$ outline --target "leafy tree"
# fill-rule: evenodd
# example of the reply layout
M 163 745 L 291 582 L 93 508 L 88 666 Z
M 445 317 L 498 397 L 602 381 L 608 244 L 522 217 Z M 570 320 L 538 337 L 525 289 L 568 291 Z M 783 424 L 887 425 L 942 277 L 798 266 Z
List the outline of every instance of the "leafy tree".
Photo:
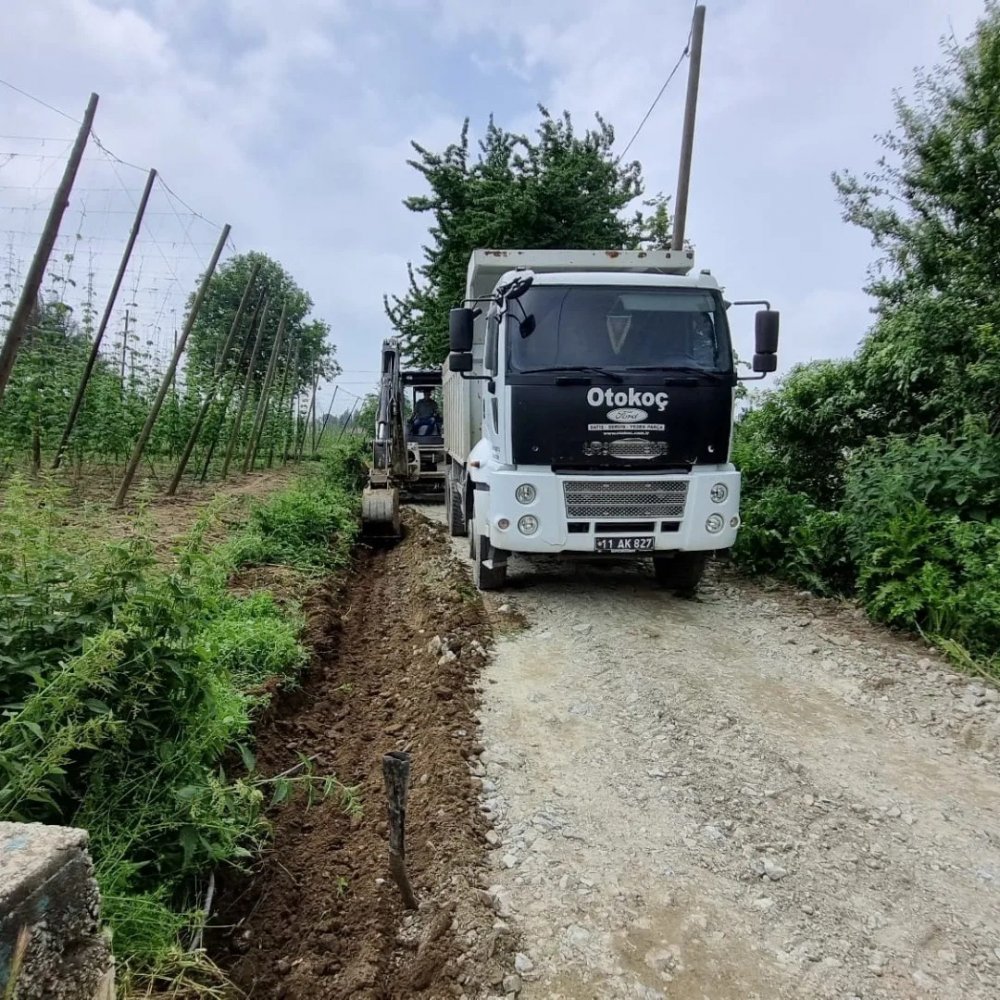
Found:
M 669 223 L 664 198 L 653 199 L 654 213 L 648 222 L 639 211 L 627 219 L 622 213 L 643 191 L 640 163 L 620 163 L 613 157 L 614 129 L 601 118 L 581 136 L 575 131 L 568 112 L 557 118 L 540 106 L 541 121 L 534 137 L 507 132 L 491 119 L 476 156 L 470 148 L 468 119 L 458 141 L 437 154 L 413 142 L 418 158 L 408 161 L 426 180 L 431 193 L 409 197 L 404 203 L 411 211 L 432 214 L 431 243 L 424 247 L 424 262 L 418 267 L 409 266 L 409 288 L 405 294 L 386 297 L 386 312 L 412 360 L 419 365 L 438 365 L 447 353 L 448 311 L 463 301 L 468 258 L 474 248 L 633 248 L 644 242 L 663 246 Z
M 909 433 L 927 426 L 954 433 L 969 413 L 986 415 L 991 432 L 1000 431 L 1000 289 L 997 266 L 1000 257 L 1000 33 L 1000 6 L 991 0 L 970 42 L 964 47 L 953 41 L 946 45 L 944 65 L 918 78 L 914 100 L 896 97 L 897 129 L 882 139 L 887 153 L 863 180 L 847 173 L 834 175 L 848 220 L 868 230 L 883 257 L 872 273 L 868 290 L 877 299 L 878 319 L 858 355 L 867 396 L 880 408 L 885 428 Z
M 334 360 L 334 347 L 327 342 L 329 326 L 321 321 L 307 318 L 313 304 L 311 298 L 278 262 L 261 253 L 252 252 L 233 257 L 221 266 L 210 285 L 189 341 L 188 352 L 188 376 L 194 384 L 204 383 L 213 370 L 242 297 L 254 263 L 260 264 L 243 325 L 227 367 L 239 360 L 244 374 L 249 363 L 249 349 L 241 360 L 239 347 L 245 337 L 253 338 L 256 331 L 250 328 L 252 306 L 265 294 L 269 301 L 264 333 L 254 372 L 255 381 L 263 381 L 275 342 L 283 302 L 286 307 L 285 339 L 299 342 L 298 379 L 294 386 L 296 391 L 311 384 L 315 370 L 323 377 L 332 377 L 340 372 Z

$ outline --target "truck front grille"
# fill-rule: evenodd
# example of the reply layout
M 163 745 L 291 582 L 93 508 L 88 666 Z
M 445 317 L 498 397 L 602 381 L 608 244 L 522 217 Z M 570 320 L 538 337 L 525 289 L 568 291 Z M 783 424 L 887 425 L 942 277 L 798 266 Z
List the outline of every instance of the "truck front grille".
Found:
M 620 482 L 578 482 L 566 481 L 563 485 L 567 518 L 683 518 L 689 483 L 685 481 L 659 482 L 624 480 Z

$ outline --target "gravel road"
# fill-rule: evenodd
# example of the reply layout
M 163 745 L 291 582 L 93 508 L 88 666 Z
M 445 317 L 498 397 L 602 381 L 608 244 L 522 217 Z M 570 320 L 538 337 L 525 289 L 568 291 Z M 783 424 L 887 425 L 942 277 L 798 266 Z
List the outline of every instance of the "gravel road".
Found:
M 486 669 L 481 720 L 484 807 L 495 823 L 491 896 L 501 917 L 522 935 L 516 969 L 495 991 L 525 998 L 667 997 L 688 1000 L 806 997 L 993 998 L 1000 996 L 1000 710 L 996 690 L 954 673 L 924 647 L 869 625 L 850 607 L 712 575 L 697 602 L 663 593 L 637 568 L 558 563 L 512 564 L 510 590 L 488 601 L 499 623 L 524 619 L 525 628 L 498 627 L 493 659 Z

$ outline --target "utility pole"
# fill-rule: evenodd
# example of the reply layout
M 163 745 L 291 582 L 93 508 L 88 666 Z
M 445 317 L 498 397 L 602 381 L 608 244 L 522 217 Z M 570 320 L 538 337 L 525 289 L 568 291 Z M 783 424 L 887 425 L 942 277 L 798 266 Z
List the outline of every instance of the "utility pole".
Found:
M 695 125 L 706 9 L 704 5 L 697 5 L 694 10 L 689 70 L 679 167 L 677 190 L 674 208 L 674 217 L 671 250 L 683 250 L 692 162 Z
M 69 199 L 92 127 L 99 98 L 96 93 L 92 93 L 62 178 L 54 196 L 47 220 L 26 277 L 20 298 L 12 316 L 6 338 L 0 350 L 0 400 L 1 404 L 20 347 L 36 304 L 38 295 Z
M 122 507 L 142 457 L 144 450 L 168 392 L 175 379 L 176 370 L 182 354 L 203 302 L 220 257 L 223 251 L 231 229 L 230 225 L 226 224 L 223 229 L 203 278 L 195 299 L 188 314 L 183 330 L 176 342 L 173 354 L 143 428 L 137 441 L 112 507 L 118 508 Z
M 61 440 L 57 448 L 53 464 L 53 470 L 58 468 L 84 401 L 86 390 L 98 358 L 100 347 L 113 311 L 139 232 L 157 173 L 155 169 L 150 169 L 146 183 L 121 260 L 100 321 Z

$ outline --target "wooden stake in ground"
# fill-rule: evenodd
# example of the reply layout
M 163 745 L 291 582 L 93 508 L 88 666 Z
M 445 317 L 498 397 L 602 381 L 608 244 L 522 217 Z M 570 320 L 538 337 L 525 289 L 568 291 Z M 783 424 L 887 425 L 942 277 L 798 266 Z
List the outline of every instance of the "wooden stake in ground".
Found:
M 98 358 L 101 344 L 113 311 L 139 232 L 157 174 L 155 169 L 151 169 L 134 218 L 133 224 L 94 339 L 66 425 L 53 462 L 53 469 L 58 468 L 76 422 L 86 394 L 86 390 Z M 125 349 L 123 345 L 122 374 L 122 383 L 124 392 Z M 128 314 L 126 310 L 126 330 L 125 339 L 127 342 L 127 328 Z
M 390 871 L 400 890 L 406 909 L 418 909 L 418 903 L 407 875 L 405 864 L 405 818 L 411 759 L 409 752 L 394 751 L 384 755 L 382 759 L 383 776 L 388 802 L 389 856 Z
M 313 456 L 317 455 L 325 433 L 327 425 L 330 421 L 332 410 L 339 386 L 334 386 L 334 390 L 332 395 L 316 442 L 314 443 Z
M 285 394 L 288 389 L 290 375 L 293 369 L 292 353 L 297 358 L 298 342 L 296 338 L 294 348 L 290 340 L 286 345 L 289 356 L 284 367 L 282 379 L 277 399 L 276 410 L 283 408 Z M 267 463 L 268 468 L 272 467 L 276 443 L 275 434 L 272 426 Z M 287 434 L 286 432 L 283 449 L 282 465 L 287 461 Z M 291 410 L 294 399 L 294 384 L 289 403 L 289 421 L 291 421 Z M 276 432 L 280 434 L 280 429 Z
M 0 348 L 0 399 L 1 403 L 15 362 L 18 351 L 37 303 L 37 298 L 59 230 L 61 223 L 93 123 L 99 98 L 92 92 L 82 123 L 65 168 L 63 176 L 57 189 L 41 236 L 27 274 L 22 292 L 11 319 L 6 338 Z
M 316 374 L 314 365 L 314 373 L 312 384 L 311 400 L 308 408 L 305 421 L 302 426 L 296 458 L 297 461 L 301 462 L 303 458 L 307 434 L 311 430 L 313 451 L 315 451 L 316 436 L 315 415 L 316 397 L 318 382 L 318 374 Z
M 219 259 L 223 251 L 231 229 L 230 225 L 226 224 L 223 229 L 186 320 L 182 333 L 177 340 L 171 360 L 165 373 L 158 392 L 136 444 L 114 502 L 113 506 L 118 509 L 123 505 L 143 454 L 144 450 L 168 392 L 173 383 L 179 361 L 203 302 Z
M 167 496 L 174 496 L 196 445 L 203 425 L 210 408 L 215 401 L 220 378 L 230 354 L 232 344 L 238 332 L 253 289 L 254 282 L 261 266 L 259 260 L 254 260 L 251 272 L 221 351 L 217 356 L 211 380 L 192 429 L 167 491 Z
M 220 476 L 222 480 L 226 479 L 228 472 L 238 441 L 243 419 L 247 405 L 255 367 L 259 353 L 264 332 L 269 304 L 269 300 L 265 298 L 262 306 L 260 318 L 244 381 L 242 392 L 233 427 L 229 439 Z
M 254 466 L 267 412 L 269 398 L 285 328 L 287 301 L 283 303 L 276 335 L 257 406 L 254 423 L 244 461 L 242 471 L 246 475 Z

